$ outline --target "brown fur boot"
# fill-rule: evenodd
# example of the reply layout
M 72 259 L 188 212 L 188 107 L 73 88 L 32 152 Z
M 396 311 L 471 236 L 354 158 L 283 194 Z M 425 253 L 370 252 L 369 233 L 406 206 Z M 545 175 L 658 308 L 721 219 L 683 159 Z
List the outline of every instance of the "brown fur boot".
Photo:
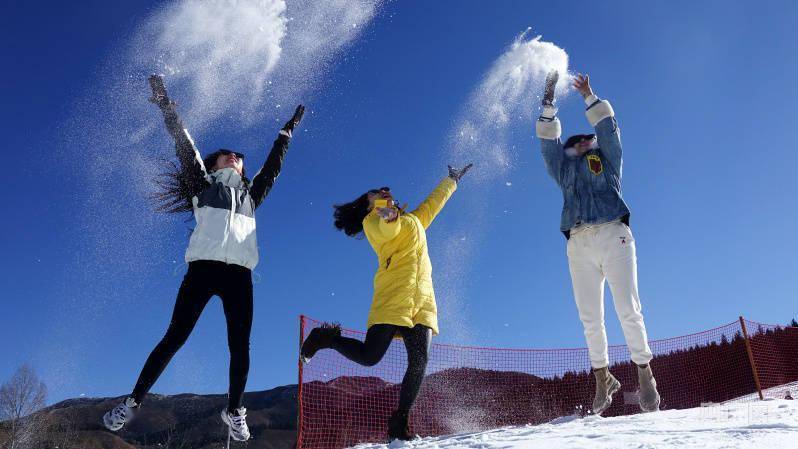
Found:
M 639 406 L 643 412 L 651 412 L 659 410 L 660 400 L 660 396 L 657 390 L 656 380 L 654 378 L 649 364 L 638 366 L 639 398 Z
M 620 389 L 621 385 L 619 381 L 609 372 L 608 367 L 603 367 L 605 368 L 594 369 L 594 375 L 596 379 L 596 391 L 593 403 L 593 413 L 599 415 L 607 409 L 612 404 L 612 396 Z

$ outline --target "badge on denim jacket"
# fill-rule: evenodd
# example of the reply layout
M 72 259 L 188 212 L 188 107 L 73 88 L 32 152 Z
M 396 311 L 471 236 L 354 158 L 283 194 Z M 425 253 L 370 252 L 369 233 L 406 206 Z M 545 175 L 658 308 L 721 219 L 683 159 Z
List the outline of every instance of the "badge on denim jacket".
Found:
M 587 155 L 587 159 L 589 170 L 595 175 L 600 175 L 603 171 L 603 165 L 601 159 L 598 155 Z

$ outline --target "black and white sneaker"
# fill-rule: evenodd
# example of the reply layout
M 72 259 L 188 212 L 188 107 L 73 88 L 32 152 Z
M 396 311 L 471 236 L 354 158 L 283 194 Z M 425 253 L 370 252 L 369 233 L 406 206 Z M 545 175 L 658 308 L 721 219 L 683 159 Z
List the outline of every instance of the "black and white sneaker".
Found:
M 108 412 L 103 417 L 103 423 L 107 429 L 114 432 L 120 430 L 127 422 L 133 418 L 134 412 L 133 410 L 139 406 L 133 398 L 129 397 L 121 403 Z
M 221 417 L 223 421 L 229 428 L 229 435 L 236 441 L 247 441 L 250 437 L 250 433 L 246 421 L 246 408 L 242 407 L 237 409 L 232 413 L 231 413 L 225 409 L 221 412 Z

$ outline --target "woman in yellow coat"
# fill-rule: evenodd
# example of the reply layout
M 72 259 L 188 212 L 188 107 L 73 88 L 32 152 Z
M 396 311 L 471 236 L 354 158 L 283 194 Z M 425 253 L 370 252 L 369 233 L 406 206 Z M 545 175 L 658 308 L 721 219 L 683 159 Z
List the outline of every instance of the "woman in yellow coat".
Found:
M 398 407 L 389 420 L 388 439 L 411 440 L 408 423 L 409 412 L 419 392 L 426 369 L 431 338 L 438 333 L 437 310 L 432 281 L 432 267 L 429 257 L 425 232 L 457 187 L 457 182 L 471 168 L 471 163 L 462 169 L 449 168 L 449 174 L 417 209 L 407 214 L 394 205 L 389 187 L 370 190 L 352 202 L 335 206 L 335 226 L 352 238 L 364 234 L 377 255 L 379 266 L 374 279 L 374 294 L 368 320 L 368 330 L 364 341 L 340 336 L 340 329 L 334 326 L 323 326 L 312 330 L 301 349 L 301 356 L 307 362 L 319 349 L 332 348 L 352 361 L 367 366 L 373 366 L 380 361 L 397 334 L 403 338 L 408 354 L 408 367 L 403 379 Z

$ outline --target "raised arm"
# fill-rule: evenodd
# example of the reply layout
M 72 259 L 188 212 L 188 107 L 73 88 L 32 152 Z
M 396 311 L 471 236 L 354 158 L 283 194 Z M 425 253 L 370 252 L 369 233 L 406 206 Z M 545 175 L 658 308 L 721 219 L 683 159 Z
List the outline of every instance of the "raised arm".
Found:
M 554 105 L 554 91 L 559 76 L 557 71 L 551 73 L 547 76 L 546 87 L 542 103 L 543 105 L 543 111 L 536 123 L 536 134 L 541 142 L 541 150 L 544 163 L 548 173 L 559 185 L 561 182 L 561 170 L 563 161 L 565 157 L 561 140 L 561 125 L 559 120 L 556 116 L 557 109 Z
M 294 129 L 300 122 L 304 113 L 304 105 L 299 105 L 296 109 L 294 115 L 285 125 L 280 131 L 277 138 L 274 142 L 272 148 L 263 165 L 253 178 L 250 193 L 256 208 L 262 203 L 274 184 L 280 173 L 285 155 Z
M 429 227 L 435 218 L 442 209 L 448 200 L 457 188 L 457 184 L 462 177 L 473 165 L 469 164 L 462 169 L 456 169 L 449 166 L 449 175 L 441 181 L 438 185 L 424 201 L 411 213 L 417 217 L 425 229 Z
M 182 177 L 188 189 L 187 193 L 190 197 L 196 195 L 207 184 L 206 171 L 201 156 L 187 130 L 184 126 L 176 111 L 176 103 L 169 99 L 164 85 L 162 76 L 152 75 L 148 78 L 153 94 L 150 101 L 157 105 L 162 112 L 167 130 L 173 138 L 175 142 L 176 155 L 180 163 Z
M 612 167 L 620 179 L 622 171 L 622 146 L 620 136 L 620 131 L 611 104 L 606 100 L 601 100 L 594 94 L 590 85 L 590 80 L 588 75 L 583 75 L 579 74 L 574 81 L 574 86 L 582 95 L 585 101 L 587 107 L 586 112 L 586 116 L 589 122 L 595 129 L 599 147 L 602 154 L 609 162 Z

